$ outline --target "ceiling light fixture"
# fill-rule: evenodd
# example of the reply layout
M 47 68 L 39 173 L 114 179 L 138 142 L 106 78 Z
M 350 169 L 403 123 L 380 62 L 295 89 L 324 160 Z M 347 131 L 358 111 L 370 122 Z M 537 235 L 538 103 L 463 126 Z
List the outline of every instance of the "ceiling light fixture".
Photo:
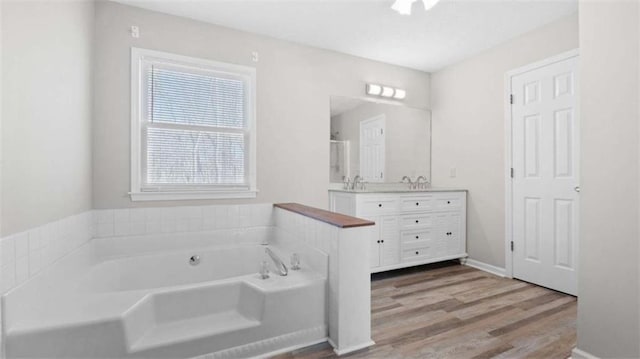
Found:
M 418 0 L 396 0 L 391 7 L 392 9 L 402 15 L 410 15 L 413 3 Z M 424 5 L 425 11 L 427 11 L 434 7 L 440 0 L 422 0 Z

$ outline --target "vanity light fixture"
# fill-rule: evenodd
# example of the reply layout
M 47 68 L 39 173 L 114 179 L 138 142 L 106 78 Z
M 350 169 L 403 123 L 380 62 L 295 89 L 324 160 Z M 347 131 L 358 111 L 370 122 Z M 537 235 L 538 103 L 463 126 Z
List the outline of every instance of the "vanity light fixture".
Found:
M 398 100 L 403 100 L 406 96 L 406 90 L 391 87 L 374 84 L 366 84 L 366 95 L 385 97 L 386 98 L 392 98 Z
M 393 97 L 394 93 L 395 93 L 395 89 L 391 87 L 383 86 L 381 96 L 384 97 Z
M 368 95 L 379 96 L 382 94 L 382 86 L 374 84 L 367 84 L 366 88 L 366 92 Z
M 391 8 L 397 12 L 402 15 L 410 15 L 413 3 L 418 0 L 395 0 Z M 440 0 L 422 0 L 424 5 L 425 11 L 427 11 L 434 7 Z
M 395 99 L 401 100 L 405 98 L 406 96 L 406 91 L 401 89 L 395 89 L 393 97 Z

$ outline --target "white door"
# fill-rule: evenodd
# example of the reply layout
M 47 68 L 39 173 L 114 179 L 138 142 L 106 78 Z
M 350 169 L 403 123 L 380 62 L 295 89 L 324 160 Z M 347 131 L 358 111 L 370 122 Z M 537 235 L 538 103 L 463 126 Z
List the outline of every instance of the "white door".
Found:
M 577 296 L 577 284 L 579 189 L 579 117 L 577 104 L 578 74 L 578 55 L 574 54 L 518 74 L 511 77 L 512 104 L 511 108 L 512 166 L 512 225 L 513 277 Z
M 384 182 L 385 162 L 385 115 L 380 115 L 367 120 L 360 121 L 360 175 L 366 182 Z

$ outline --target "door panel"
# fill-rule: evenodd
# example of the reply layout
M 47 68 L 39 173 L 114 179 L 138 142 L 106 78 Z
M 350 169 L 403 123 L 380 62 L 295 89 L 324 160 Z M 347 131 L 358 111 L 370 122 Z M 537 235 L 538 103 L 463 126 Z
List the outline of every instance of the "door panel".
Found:
M 513 261 L 513 276 L 534 283 L 571 294 L 577 294 L 578 192 L 574 189 L 579 186 L 579 121 L 576 95 L 578 56 L 543 66 L 511 77 L 511 89 L 513 94 L 512 117 L 512 158 L 514 173 L 512 181 L 513 235 L 514 246 Z
M 371 182 L 384 182 L 385 164 L 385 116 L 381 115 L 370 119 L 361 121 L 360 126 L 360 175 L 364 181 Z

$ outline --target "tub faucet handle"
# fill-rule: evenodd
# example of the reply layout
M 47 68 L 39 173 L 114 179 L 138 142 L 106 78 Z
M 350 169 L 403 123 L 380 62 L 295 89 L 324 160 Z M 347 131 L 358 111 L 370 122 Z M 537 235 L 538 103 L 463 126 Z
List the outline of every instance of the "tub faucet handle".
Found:
M 266 261 L 262 261 L 259 273 L 262 280 L 267 279 L 270 277 L 269 273 L 268 262 Z
M 299 270 L 300 268 L 300 257 L 298 253 L 293 253 L 291 256 L 291 269 L 294 270 Z

